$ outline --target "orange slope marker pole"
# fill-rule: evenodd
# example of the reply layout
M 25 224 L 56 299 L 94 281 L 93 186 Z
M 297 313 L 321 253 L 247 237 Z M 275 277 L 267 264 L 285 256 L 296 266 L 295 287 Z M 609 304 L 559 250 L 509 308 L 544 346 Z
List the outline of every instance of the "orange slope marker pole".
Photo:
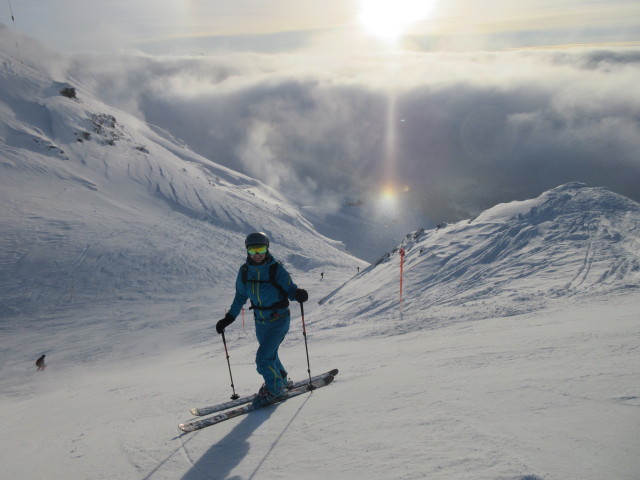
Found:
M 403 296 L 403 268 L 404 264 L 405 250 L 401 248 L 399 252 L 400 256 L 400 297 L 399 302 L 400 306 L 400 310 L 402 310 Z

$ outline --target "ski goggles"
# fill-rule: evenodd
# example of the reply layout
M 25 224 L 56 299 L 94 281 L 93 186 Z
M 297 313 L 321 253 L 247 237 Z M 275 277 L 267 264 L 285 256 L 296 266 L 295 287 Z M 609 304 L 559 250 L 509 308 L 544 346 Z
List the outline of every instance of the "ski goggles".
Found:
M 266 245 L 258 245 L 256 246 L 251 246 L 247 247 L 247 251 L 249 255 L 264 254 L 266 254 L 268 249 Z

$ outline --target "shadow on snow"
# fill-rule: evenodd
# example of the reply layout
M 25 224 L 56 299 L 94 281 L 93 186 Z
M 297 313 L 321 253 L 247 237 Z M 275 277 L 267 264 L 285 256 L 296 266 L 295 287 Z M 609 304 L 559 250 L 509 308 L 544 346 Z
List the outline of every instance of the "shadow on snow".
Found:
M 215 444 L 195 462 L 190 470 L 183 476 L 181 480 L 203 480 L 222 479 L 237 480 L 244 477 L 235 476 L 229 477 L 230 473 L 246 458 L 250 450 L 249 438 L 282 404 L 278 404 L 270 407 L 251 412 L 224 437 Z M 248 476 L 247 480 L 253 479 L 279 443 L 291 425 L 303 409 L 310 396 L 308 395 L 278 436 L 257 463 L 252 473 Z M 260 455 L 259 451 L 254 447 L 255 456 Z M 205 429 L 202 433 L 212 431 L 209 429 Z

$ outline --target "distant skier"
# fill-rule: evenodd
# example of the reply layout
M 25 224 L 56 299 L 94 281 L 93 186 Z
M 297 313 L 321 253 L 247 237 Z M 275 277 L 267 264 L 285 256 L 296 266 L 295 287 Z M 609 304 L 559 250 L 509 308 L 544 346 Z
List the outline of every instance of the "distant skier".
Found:
M 321 280 L 322 280 L 324 276 L 324 272 L 321 272 Z
M 46 355 L 44 354 L 38 358 L 36 362 L 37 370 L 38 371 L 44 371 L 46 367 L 44 359 L 45 359 Z
M 298 288 L 283 265 L 269 253 L 269 238 L 265 233 L 257 232 L 248 235 L 245 240 L 247 255 L 246 263 L 241 266 L 236 277 L 235 296 L 228 313 L 216 325 L 216 331 L 220 334 L 236 319 L 247 299 L 251 301 L 251 307 L 254 311 L 256 334 L 259 344 L 256 356 L 257 371 L 262 375 L 264 382 L 253 402 L 258 407 L 275 402 L 286 392 L 288 373 L 279 358 L 278 349 L 289 329 L 290 322 L 289 299 L 302 303 L 308 300 L 308 294 L 306 290 Z

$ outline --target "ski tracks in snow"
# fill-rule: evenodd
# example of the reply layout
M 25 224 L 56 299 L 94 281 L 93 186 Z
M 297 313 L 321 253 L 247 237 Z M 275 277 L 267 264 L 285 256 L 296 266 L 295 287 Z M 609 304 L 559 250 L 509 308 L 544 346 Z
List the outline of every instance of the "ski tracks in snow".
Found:
M 566 290 L 576 290 L 584 284 L 591 270 L 592 265 L 595 259 L 595 253 L 593 243 L 592 224 L 587 224 L 586 227 L 588 238 L 583 261 L 574 277 L 569 281 L 565 287 Z

